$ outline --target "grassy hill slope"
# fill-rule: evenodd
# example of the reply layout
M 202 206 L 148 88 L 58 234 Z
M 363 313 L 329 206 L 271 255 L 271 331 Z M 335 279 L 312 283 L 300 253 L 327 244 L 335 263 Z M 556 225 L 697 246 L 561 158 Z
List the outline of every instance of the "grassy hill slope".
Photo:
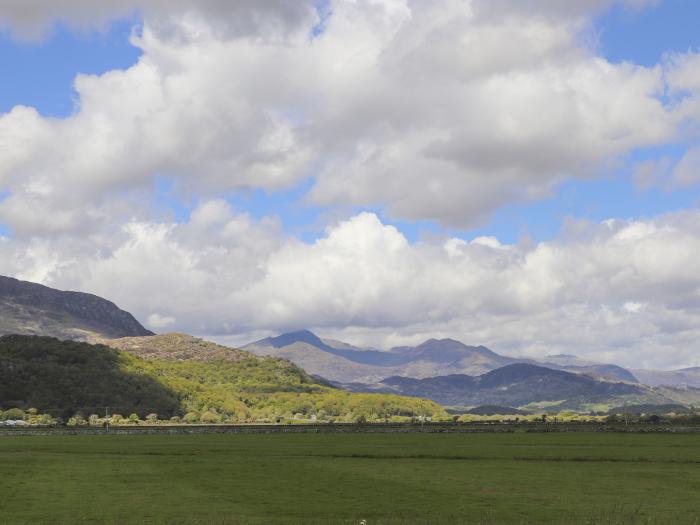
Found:
M 295 415 L 351 421 L 361 416 L 371 420 L 387 416 L 421 414 L 435 416 L 445 415 L 444 409 L 432 401 L 385 394 L 354 394 L 321 385 L 300 368 L 282 359 L 261 357 L 177 334 L 148 337 L 148 346 L 144 341 L 122 340 L 114 344 L 128 351 L 97 345 L 33 336 L 0 336 L 0 408 L 33 408 L 64 418 L 77 412 L 102 414 L 107 406 L 111 412 L 135 413 L 142 417 L 153 411 L 161 417 L 180 416 L 191 422 L 231 422 L 290 417 Z

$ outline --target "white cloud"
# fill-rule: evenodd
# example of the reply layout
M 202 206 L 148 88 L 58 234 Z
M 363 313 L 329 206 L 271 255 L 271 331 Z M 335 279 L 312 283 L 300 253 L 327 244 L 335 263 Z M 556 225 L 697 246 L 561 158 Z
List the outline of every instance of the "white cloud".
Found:
M 317 178 L 308 198 L 320 205 L 383 206 L 392 218 L 434 220 L 457 227 L 470 227 L 509 202 L 547 197 L 565 177 L 589 177 L 607 163 L 636 149 L 678 139 L 680 126 L 693 116 L 691 97 L 680 104 L 663 105 L 660 97 L 666 89 L 695 91 L 693 55 L 674 56 L 667 69 L 608 63 L 582 42 L 581 33 L 590 30 L 590 15 L 610 4 L 604 1 L 552 2 L 481 1 L 335 0 L 323 32 L 313 39 L 310 32 L 321 20 L 310 2 L 147 1 L 94 3 L 75 0 L 59 12 L 53 2 L 7 2 L 1 17 L 14 28 L 43 27 L 58 17 L 90 25 L 140 6 L 144 14 L 144 30 L 132 40 L 144 53 L 136 65 L 99 76 L 79 75 L 74 84 L 79 98 L 73 115 L 65 119 L 48 119 L 21 105 L 0 117 L 0 185 L 12 195 L 0 204 L 0 219 L 20 235 L 79 231 L 132 217 L 143 218 L 144 202 L 156 176 L 171 176 L 182 190 L 205 196 L 248 187 L 277 191 L 312 176 Z
M 675 214 L 644 221 L 613 220 L 598 224 L 580 223 L 560 239 L 529 246 L 514 245 L 481 238 L 469 243 L 452 237 L 410 243 L 395 227 L 381 223 L 374 214 L 363 213 L 329 227 L 325 235 L 311 245 L 284 235 L 275 220 L 252 221 L 247 215 L 234 212 L 220 201 L 202 203 L 186 224 L 131 223 L 109 238 L 74 240 L 59 238 L 0 244 L 0 273 L 35 279 L 56 287 L 83 290 L 102 295 L 127 308 L 153 328 L 182 331 L 219 338 L 231 337 L 241 342 L 264 331 L 276 332 L 306 326 L 357 343 L 387 346 L 438 336 L 456 337 L 468 343 L 485 344 L 502 352 L 541 355 L 565 352 L 592 358 L 611 359 L 626 365 L 680 366 L 696 364 L 696 342 L 700 333 L 700 277 L 695 269 L 700 246 L 700 211 Z
M 700 147 L 695 147 L 688 150 L 674 167 L 671 175 L 673 183 L 678 186 L 685 186 L 683 187 L 693 186 L 700 182 Z
M 174 317 L 168 316 L 162 316 L 157 313 L 153 313 L 147 317 L 146 324 L 151 328 L 157 330 L 161 330 L 170 326 L 174 324 L 176 320 Z
M 285 0 L 266 0 L 262 2 L 254 0 L 158 0 L 66 0 L 59 2 L 52 0 L 4 0 L 0 8 L 0 27 L 5 26 L 16 36 L 22 39 L 37 39 L 43 37 L 56 22 L 85 29 L 102 28 L 111 20 L 140 12 L 145 16 L 157 21 L 162 30 L 174 35 L 179 33 L 179 17 L 187 14 L 207 18 L 222 33 L 236 35 L 276 36 L 297 31 L 317 17 L 311 1 L 299 0 L 292 2 Z

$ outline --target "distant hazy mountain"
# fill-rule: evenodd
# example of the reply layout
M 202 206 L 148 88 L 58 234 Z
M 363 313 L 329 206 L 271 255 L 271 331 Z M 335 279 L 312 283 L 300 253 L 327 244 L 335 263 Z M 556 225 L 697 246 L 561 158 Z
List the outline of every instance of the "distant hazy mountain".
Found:
M 431 399 L 444 405 L 463 406 L 496 405 L 526 408 L 529 404 L 579 410 L 597 404 L 649 403 L 658 404 L 669 403 L 673 401 L 645 386 L 619 382 L 604 381 L 586 375 L 573 373 L 525 363 L 508 365 L 479 376 L 472 376 L 460 374 L 420 379 L 404 377 L 389 377 L 377 384 L 368 385 L 354 384 L 345 386 L 354 391 L 392 392 Z
M 499 355 L 482 346 L 472 347 L 451 339 L 431 339 L 415 347 L 397 347 L 387 351 L 358 348 L 348 344 L 320 338 L 307 329 L 261 340 L 248 345 L 243 348 L 259 355 L 270 355 L 287 358 L 311 373 L 332 381 L 345 382 L 374 382 L 392 375 L 423 378 L 449 374 L 456 372 L 475 374 L 483 373 L 517 361 L 514 359 Z
M 0 276 L 0 334 L 41 335 L 73 340 L 89 340 L 97 338 L 110 338 L 154 335 L 146 329 L 129 313 L 120 309 L 113 303 L 94 295 L 79 292 L 61 291 L 38 284 Z
M 590 375 L 601 379 L 634 383 L 639 383 L 638 379 L 633 373 L 626 369 L 617 365 L 611 364 L 604 364 L 583 360 L 574 355 L 561 354 L 557 355 L 551 355 L 535 362 L 551 368 Z
M 692 367 L 670 371 L 663 371 L 639 369 L 635 369 L 633 372 L 640 381 L 651 386 L 659 386 L 663 385 L 672 386 L 687 386 L 700 388 L 700 367 Z
M 306 329 L 268 338 L 246 345 L 245 349 L 260 355 L 270 355 L 287 358 L 311 373 L 335 382 L 348 383 L 354 382 L 373 383 L 389 376 L 423 378 L 456 374 L 479 375 L 510 364 L 519 363 L 540 364 L 549 368 L 590 375 L 602 379 L 638 383 L 637 378 L 627 370 L 616 365 L 602 364 L 580 360 L 576 356 L 562 355 L 549 356 L 541 361 L 531 359 L 502 356 L 483 346 L 469 346 L 452 339 L 430 339 L 415 347 L 407 346 L 393 348 L 387 351 L 359 348 L 345 343 L 321 338 Z

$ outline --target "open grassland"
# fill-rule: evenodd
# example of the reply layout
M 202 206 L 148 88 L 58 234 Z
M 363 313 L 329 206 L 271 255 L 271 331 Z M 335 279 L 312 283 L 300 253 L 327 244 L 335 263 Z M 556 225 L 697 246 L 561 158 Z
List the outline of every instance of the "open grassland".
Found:
M 571 433 L 541 434 L 332 434 L 140 436 L 44 436 L 0 437 L 0 523 L 148 523 L 171 524 L 358 523 L 364 519 L 368 524 L 433 523 L 700 523 L 700 435 Z

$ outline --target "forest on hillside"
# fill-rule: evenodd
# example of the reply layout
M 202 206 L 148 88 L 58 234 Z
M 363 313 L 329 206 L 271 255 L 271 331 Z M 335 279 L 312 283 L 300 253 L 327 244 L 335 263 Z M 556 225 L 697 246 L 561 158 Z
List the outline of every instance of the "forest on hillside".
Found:
M 387 394 L 354 394 L 321 384 L 298 367 L 282 359 L 251 356 L 236 361 L 218 360 L 209 361 L 152 359 L 146 360 L 107 346 L 55 339 L 47 337 L 9 335 L 0 338 L 0 410 L 29 409 L 66 421 L 78 417 L 78 421 L 107 415 L 112 418 L 173 420 L 186 422 L 223 423 L 309 419 L 332 421 L 385 420 L 418 416 L 445 417 L 445 410 L 433 401 Z

